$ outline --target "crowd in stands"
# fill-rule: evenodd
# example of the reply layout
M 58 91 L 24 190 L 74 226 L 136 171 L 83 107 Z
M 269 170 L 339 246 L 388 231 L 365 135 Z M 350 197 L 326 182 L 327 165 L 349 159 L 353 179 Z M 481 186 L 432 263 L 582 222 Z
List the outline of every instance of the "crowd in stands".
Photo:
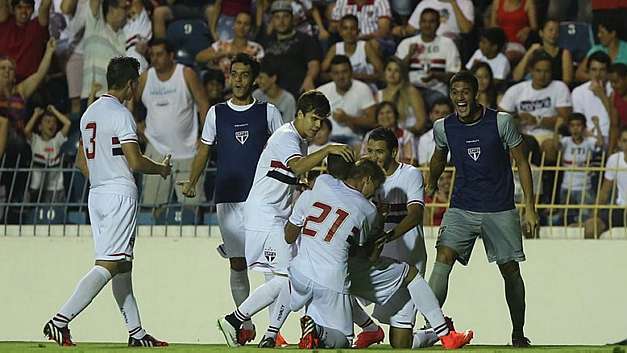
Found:
M 205 114 L 212 105 L 229 98 L 230 58 L 244 51 L 262 63 L 254 98 L 271 102 L 280 110 L 284 123 L 294 119 L 296 98 L 305 90 L 320 89 L 331 102 L 332 115 L 310 147 L 310 151 L 331 142 L 347 143 L 362 151 L 364 137 L 375 127 L 391 128 L 399 138 L 399 161 L 427 167 L 434 148 L 432 122 L 455 111 L 448 99 L 448 81 L 453 74 L 464 69 L 472 71 L 479 80 L 479 102 L 485 106 L 514 114 L 527 144 L 533 165 L 554 166 L 627 168 L 627 1 L 617 0 L 166 0 L 0 0 L 0 155 L 2 159 L 0 194 L 3 203 L 85 201 L 84 182 L 78 173 L 67 171 L 30 172 L 14 168 L 45 168 L 72 167 L 78 144 L 78 120 L 88 104 L 106 91 L 106 66 L 111 58 L 124 55 L 137 57 L 143 71 L 133 107 L 145 152 L 156 159 L 171 152 L 178 175 L 164 182 L 148 176 L 141 181 L 145 203 L 154 207 L 176 200 L 193 204 L 212 199 L 213 177 L 207 175 L 196 200 L 185 200 L 176 189 L 174 181 L 188 173 Z M 540 204 L 592 204 L 596 202 L 627 206 L 627 171 L 588 172 L 575 170 L 562 173 L 550 171 L 535 175 Z M 610 216 L 591 210 L 542 212 L 542 224 L 586 224 L 601 229 L 624 223 L 624 210 L 616 206 Z M 452 179 L 450 173 L 443 176 L 433 202 L 446 204 Z M 3 207 L 1 219 L 17 223 L 21 211 Z M 435 207 L 427 212 L 430 224 L 438 224 L 443 210 Z

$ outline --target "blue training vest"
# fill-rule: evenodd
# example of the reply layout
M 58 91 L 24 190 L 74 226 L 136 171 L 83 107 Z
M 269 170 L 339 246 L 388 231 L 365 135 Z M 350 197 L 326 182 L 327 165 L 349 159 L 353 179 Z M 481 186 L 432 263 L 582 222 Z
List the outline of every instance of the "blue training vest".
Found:
M 467 125 L 459 120 L 455 112 L 444 119 L 444 126 L 453 164 L 456 168 L 456 177 L 450 207 L 477 212 L 498 212 L 514 209 L 514 186 L 509 154 L 509 150 L 504 148 L 497 126 L 497 111 L 490 109 L 484 109 L 482 118 L 473 125 Z
M 232 109 L 225 102 L 215 105 L 216 123 L 216 137 L 217 171 L 215 183 L 215 203 L 225 203 L 244 202 L 247 198 L 253 182 L 258 161 L 270 135 L 267 120 L 267 103 L 256 103 L 245 111 L 236 111 Z

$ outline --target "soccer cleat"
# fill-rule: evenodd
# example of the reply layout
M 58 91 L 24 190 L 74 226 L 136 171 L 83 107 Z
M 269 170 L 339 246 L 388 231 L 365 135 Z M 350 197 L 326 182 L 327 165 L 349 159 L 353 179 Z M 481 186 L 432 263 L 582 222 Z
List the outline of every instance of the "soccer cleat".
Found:
M 256 337 L 256 330 L 254 324 L 246 325 L 246 323 L 244 323 L 241 328 L 240 326 L 239 332 L 237 338 L 237 342 L 242 346 L 249 342 L 253 341 Z M 249 328 L 245 328 L 246 326 L 251 327 Z
M 167 342 L 159 340 L 148 334 L 145 334 L 141 339 L 137 339 L 129 335 L 128 344 L 129 347 L 166 347 L 170 345 Z
M 53 340 L 61 346 L 76 346 L 71 339 L 70 329 L 67 326 L 62 328 L 55 325 L 52 319 L 45 324 L 43 329 L 43 333 L 49 340 Z
M 299 349 L 312 349 L 320 347 L 320 341 L 316 331 L 315 324 L 313 320 L 308 316 L 304 316 L 300 319 L 302 335 L 298 345 Z
M 462 332 L 450 331 L 448 335 L 439 338 L 442 344 L 445 349 L 456 349 L 460 348 L 469 343 L 472 339 L 474 335 L 473 331 L 470 330 Z
M 383 330 L 379 326 L 376 331 L 363 331 L 357 336 L 356 341 L 352 344 L 353 348 L 362 349 L 368 348 L 371 345 L 378 344 L 384 341 L 385 335 Z
M 238 347 L 242 345 L 238 342 L 238 338 L 240 335 L 240 328 L 235 327 L 226 319 L 226 315 L 217 320 L 218 329 L 223 333 L 226 342 L 229 347 Z
M 263 336 L 265 337 L 259 342 L 258 347 L 259 348 L 275 348 L 276 344 L 275 339 L 271 337 L 267 337 Z
M 531 345 L 531 341 L 526 337 L 523 336 L 519 337 L 512 337 L 512 346 L 518 348 L 529 348 Z
M 275 341 L 276 345 L 276 347 L 283 348 L 285 348 L 289 346 L 289 344 L 279 331 L 276 337 Z

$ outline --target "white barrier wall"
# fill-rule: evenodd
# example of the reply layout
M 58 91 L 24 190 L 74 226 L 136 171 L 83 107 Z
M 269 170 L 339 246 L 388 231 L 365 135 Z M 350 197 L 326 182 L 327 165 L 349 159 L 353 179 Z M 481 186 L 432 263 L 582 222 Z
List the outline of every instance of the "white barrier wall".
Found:
M 524 243 L 528 259 L 522 267 L 527 290 L 527 334 L 535 344 L 602 344 L 627 337 L 627 299 L 627 242 L 618 240 L 532 240 Z M 223 343 L 222 338 L 214 325 L 217 317 L 232 310 L 233 306 L 228 285 L 228 262 L 217 255 L 215 248 L 219 243 L 216 230 L 212 230 L 214 237 L 139 237 L 136 244 L 136 258 L 134 272 L 134 285 L 144 327 L 157 337 L 176 342 Z M 79 237 L 0 237 L 0 340 L 22 341 L 43 340 L 41 328 L 72 292 L 77 282 L 93 264 L 92 238 L 83 235 Z M 506 344 L 511 330 L 502 281 L 496 266 L 487 264 L 482 244 L 478 242 L 470 264 L 467 268 L 458 265 L 454 270 L 445 311 L 453 317 L 458 328 L 473 328 L 476 332 L 476 344 Z M 127 332 L 108 285 L 101 294 L 71 325 L 75 341 L 127 341 Z M 295 342 L 299 335 L 297 315 L 292 314 L 283 331 L 290 342 Z M 267 324 L 267 312 L 262 312 L 255 319 L 260 339 Z M 429 273 L 434 259 L 433 239 L 428 239 Z M 254 288 L 263 278 L 254 272 L 251 277 Z

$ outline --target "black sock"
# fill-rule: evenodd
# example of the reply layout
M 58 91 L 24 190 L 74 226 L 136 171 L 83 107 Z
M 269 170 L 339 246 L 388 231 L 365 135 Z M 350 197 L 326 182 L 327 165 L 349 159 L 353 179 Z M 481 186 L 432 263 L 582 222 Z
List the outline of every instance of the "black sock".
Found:
M 249 320 L 247 317 L 237 310 L 230 314 L 226 315 L 225 319 L 234 327 L 238 329 L 240 328 L 243 322 Z
M 524 337 L 524 330 L 523 330 L 525 319 L 525 310 L 526 306 L 525 301 L 525 289 L 523 280 L 520 271 L 516 269 L 516 271 L 503 276 L 505 284 L 505 291 L 506 299 L 509 309 L 513 328 L 512 335 L 513 338 L 517 338 Z

